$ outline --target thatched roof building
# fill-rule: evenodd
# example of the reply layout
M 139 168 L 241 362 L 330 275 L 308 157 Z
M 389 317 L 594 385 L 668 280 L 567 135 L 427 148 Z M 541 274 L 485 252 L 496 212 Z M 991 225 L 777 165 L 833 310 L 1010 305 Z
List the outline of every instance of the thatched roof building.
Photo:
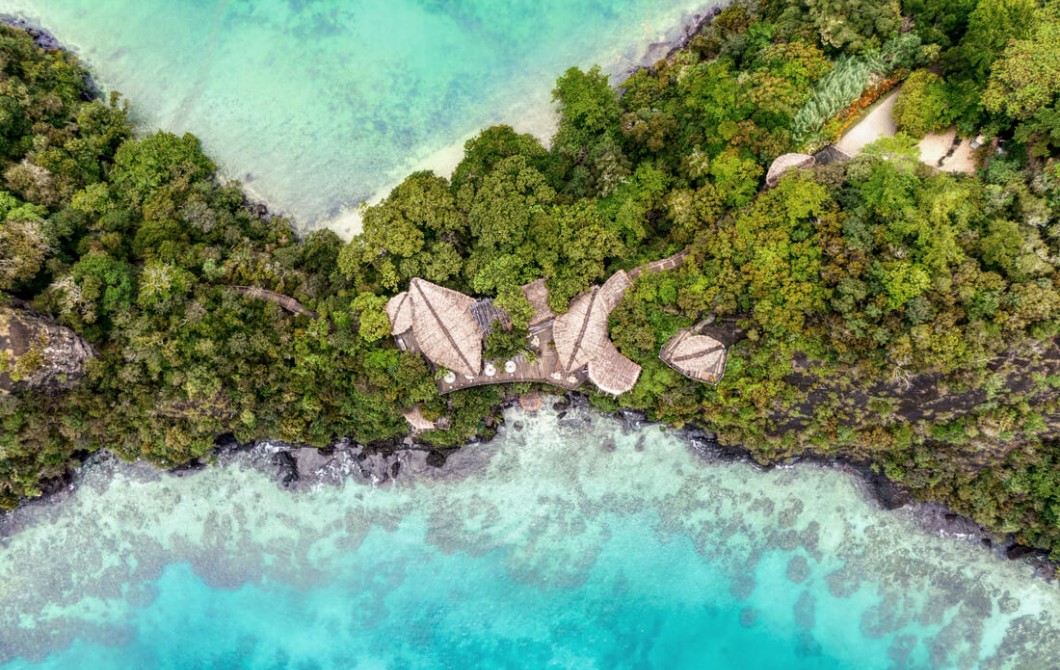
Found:
M 789 153 L 777 157 L 771 164 L 766 177 L 766 188 L 774 188 L 778 183 L 783 174 L 792 169 L 811 168 L 815 166 L 816 160 L 814 156 L 800 153 Z
M 594 358 L 604 360 L 610 357 L 609 347 L 613 348 L 610 342 L 608 328 L 608 318 L 610 313 L 623 298 L 626 290 L 632 283 L 625 270 L 614 273 L 601 287 L 593 287 L 573 300 L 568 311 L 556 317 L 553 329 L 555 344 L 562 365 L 568 370 L 580 368 Z
M 591 290 L 575 298 L 568 311 L 555 319 L 553 326 L 553 337 L 560 364 L 566 370 L 574 370 L 588 364 L 590 359 L 606 355 L 603 343 L 608 341 L 608 318 L 609 312 L 600 296 L 600 287 L 593 287 Z
M 678 372 L 689 379 L 715 384 L 720 380 L 724 373 L 727 356 L 727 348 L 721 341 L 706 335 L 693 335 L 690 331 L 686 330 L 679 333 L 667 343 L 660 354 L 661 360 Z
M 441 393 L 487 384 L 529 381 L 552 384 L 566 388 L 577 388 L 588 378 L 604 392 L 619 395 L 633 389 L 641 371 L 640 366 L 620 353 L 609 338 L 608 315 L 622 301 L 636 274 L 618 271 L 601 286 L 596 286 L 575 298 L 566 313 L 556 316 L 548 304 L 548 289 L 544 278 L 521 287 L 533 310 L 530 345 L 536 355 L 531 359 L 519 356 L 504 362 L 493 361 L 483 368 L 482 352 L 484 339 L 496 324 L 511 328 L 510 318 L 489 299 L 477 300 L 418 278 L 411 279 L 408 291 L 398 294 L 388 301 L 386 309 L 395 339 L 403 350 L 419 351 L 435 365 L 452 371 L 436 382 Z M 681 265 L 686 254 L 682 252 L 634 271 L 660 271 Z M 411 413 L 405 417 L 412 423 L 417 417 Z
M 589 380 L 602 391 L 617 396 L 632 390 L 638 380 L 641 368 L 638 364 L 622 355 L 608 339 L 604 348 L 606 352 L 603 356 L 591 359 L 588 364 L 587 371 Z
M 465 376 L 476 376 L 482 368 L 482 354 L 483 332 L 473 311 L 477 301 L 463 294 L 414 277 L 410 282 L 409 290 L 392 297 L 386 307 L 393 334 L 399 336 L 411 329 L 418 349 L 433 363 Z M 483 314 L 489 311 L 488 307 L 478 317 L 484 318 Z
M 606 281 L 603 286 L 595 287 L 575 298 L 567 312 L 556 317 L 553 326 L 553 337 L 560 364 L 566 371 L 573 371 L 586 366 L 590 380 L 603 391 L 616 395 L 629 391 L 639 378 L 640 366 L 622 355 L 614 346 L 609 337 L 608 324 L 609 314 L 623 298 L 626 290 L 632 283 L 626 271 L 619 271 Z

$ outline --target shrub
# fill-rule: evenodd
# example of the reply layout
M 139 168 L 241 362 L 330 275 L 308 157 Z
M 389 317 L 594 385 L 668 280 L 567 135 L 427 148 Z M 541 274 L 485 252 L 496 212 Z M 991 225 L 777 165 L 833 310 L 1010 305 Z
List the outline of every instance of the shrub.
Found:
M 925 69 L 915 70 L 907 79 L 900 90 L 894 109 L 894 115 L 897 129 L 919 139 L 928 133 L 940 130 L 949 125 L 952 120 L 948 111 L 946 92 L 943 80 L 937 75 Z

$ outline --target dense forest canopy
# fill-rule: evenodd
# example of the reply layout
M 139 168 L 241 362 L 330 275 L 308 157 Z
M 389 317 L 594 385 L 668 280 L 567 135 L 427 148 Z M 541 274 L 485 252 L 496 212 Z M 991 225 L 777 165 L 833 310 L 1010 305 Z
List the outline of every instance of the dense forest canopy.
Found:
M 247 203 L 238 185 L 221 181 L 194 136 L 135 135 L 121 99 L 89 100 L 84 72 L 68 54 L 42 51 L 19 31 L 0 31 L 0 302 L 49 315 L 87 340 L 97 353 L 85 380 L 71 392 L 0 394 L 0 505 L 13 506 L 97 448 L 171 467 L 207 456 L 221 434 L 243 441 L 270 438 L 324 446 L 345 435 L 366 443 L 406 434 L 402 412 L 418 404 L 427 419 L 446 416 L 449 428 L 420 436 L 436 446 L 454 445 L 490 429 L 503 396 L 529 387 L 484 387 L 439 397 L 427 362 L 394 346 L 383 306 L 415 276 L 494 301 L 512 316 L 513 329 L 490 336 L 485 356 L 502 359 L 523 347 L 531 308 L 518 286 L 544 276 L 554 311 L 611 273 L 689 248 L 690 258 L 679 270 L 642 276 L 611 317 L 611 336 L 621 352 L 644 367 L 636 388 L 616 399 L 592 395 L 600 409 L 633 408 L 675 425 L 702 423 L 765 462 L 809 452 L 868 460 L 921 496 L 944 501 L 995 529 L 1060 555 L 1060 448 L 1054 439 L 1060 384 L 1058 253 L 1060 246 L 1060 2 L 1028 0 L 908 0 L 900 5 L 859 0 L 736 0 L 675 55 L 613 88 L 598 68 L 567 70 L 554 87 L 560 123 L 550 146 L 500 125 L 470 140 L 451 179 L 416 172 L 364 215 L 364 232 L 347 244 L 325 229 L 298 240 L 288 224 Z M 900 135 L 878 142 L 853 160 L 789 173 L 772 189 L 762 188 L 767 166 L 781 153 L 816 150 L 834 141 L 869 102 L 903 81 L 894 111 Z M 706 319 L 733 335 L 727 372 L 717 387 L 685 379 L 658 360 L 659 348 L 680 330 Z M 963 136 L 983 137 L 975 176 L 944 174 L 919 161 L 916 139 L 954 125 Z M 299 315 L 244 288 L 265 288 L 305 306 Z

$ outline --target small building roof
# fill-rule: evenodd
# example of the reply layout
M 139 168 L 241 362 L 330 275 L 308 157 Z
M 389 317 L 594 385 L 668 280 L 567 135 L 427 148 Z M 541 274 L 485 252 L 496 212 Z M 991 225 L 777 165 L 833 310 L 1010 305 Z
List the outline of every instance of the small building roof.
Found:
M 426 419 L 423 415 L 421 405 L 418 404 L 410 410 L 404 413 L 403 416 L 415 432 L 421 432 L 437 429 L 436 422 Z
M 688 330 L 681 332 L 669 341 L 660 354 L 660 358 L 671 367 L 683 375 L 691 379 L 711 383 L 717 383 L 724 373 L 727 355 L 726 345 L 714 338 L 704 335 L 694 335 Z
M 482 333 L 471 311 L 475 302 L 471 297 L 418 278 L 412 278 L 408 292 L 412 302 L 412 328 L 420 350 L 433 363 L 463 375 L 472 376 L 478 374 L 481 368 Z
M 638 364 L 622 355 L 607 339 L 604 354 L 589 361 L 587 370 L 588 378 L 597 388 L 606 393 L 617 396 L 632 390 L 638 380 L 641 368 Z
M 523 292 L 534 311 L 534 315 L 529 322 L 528 326 L 534 326 L 546 321 L 555 317 L 554 313 L 549 306 L 548 302 L 549 292 L 547 287 L 546 280 L 542 278 L 521 287 Z
M 766 177 L 766 186 L 769 188 L 776 186 L 783 174 L 791 169 L 800 168 L 811 168 L 816 164 L 816 160 L 814 156 L 806 154 L 796 153 L 788 153 L 778 157 L 773 161 L 768 170 Z
M 413 318 L 413 313 L 412 300 L 409 300 L 409 292 L 401 292 L 390 299 L 386 306 L 386 312 L 391 324 L 391 332 L 395 335 L 399 335 L 407 331 L 412 328 Z

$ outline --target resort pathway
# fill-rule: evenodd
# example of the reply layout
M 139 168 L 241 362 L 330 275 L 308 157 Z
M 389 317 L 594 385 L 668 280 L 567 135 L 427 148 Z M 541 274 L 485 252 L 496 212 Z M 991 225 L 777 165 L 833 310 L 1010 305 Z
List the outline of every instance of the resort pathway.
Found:
M 869 144 L 883 137 L 893 137 L 897 131 L 894 119 L 893 112 L 898 93 L 897 89 L 888 94 L 860 121 L 855 125 L 836 143 L 835 147 L 847 155 L 853 157 L 858 155 Z

